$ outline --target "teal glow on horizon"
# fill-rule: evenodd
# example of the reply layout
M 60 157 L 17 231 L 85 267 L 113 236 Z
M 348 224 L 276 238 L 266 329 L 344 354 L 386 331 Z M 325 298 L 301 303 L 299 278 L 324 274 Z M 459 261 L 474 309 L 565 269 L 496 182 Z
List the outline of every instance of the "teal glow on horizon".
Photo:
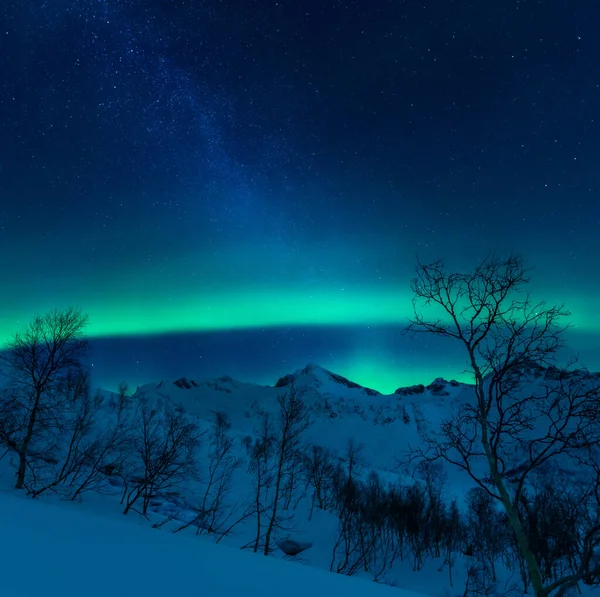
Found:
M 161 297 L 151 300 L 114 299 L 100 303 L 82 296 L 77 303 L 91 318 L 86 332 L 93 337 L 146 335 L 288 326 L 404 325 L 412 315 L 411 293 L 391 290 L 373 291 L 349 288 L 344 290 L 318 291 L 311 292 L 290 289 L 274 290 L 242 290 L 235 292 L 220 292 L 205 296 L 169 298 Z M 0 318 L 0 338 L 4 340 L 25 323 L 39 310 L 22 308 Z M 600 332 L 600 321 L 587 313 L 586 305 L 579 301 L 572 301 L 579 303 L 568 320 L 579 332 Z M 56 305 L 48 303 L 43 309 L 66 305 Z
M 116 343 L 133 338 L 138 338 L 134 355 L 145 352 L 144 345 L 162 335 L 173 336 L 167 341 L 169 355 L 180 363 L 165 373 L 162 369 L 162 357 L 149 359 L 151 364 L 138 371 L 137 360 L 120 363 L 114 357 L 111 367 L 120 367 L 119 372 L 103 370 L 101 377 L 103 387 L 113 390 L 122 379 L 136 386 L 166 378 L 187 375 L 201 379 L 226 374 L 241 380 L 257 383 L 274 384 L 278 377 L 302 367 L 308 362 L 314 362 L 364 386 L 373 388 L 385 394 L 392 393 L 399 387 L 421 383 L 426 385 L 438 377 L 469 383 L 473 380 L 465 371 L 467 364 L 461 349 L 451 342 L 429 338 L 412 349 L 410 338 L 405 338 L 407 348 L 399 351 L 386 346 L 378 329 L 382 327 L 398 339 L 412 312 L 411 295 L 392 290 L 373 292 L 347 289 L 343 291 L 305 294 L 288 290 L 261 292 L 256 290 L 233 294 L 224 293 L 197 300 L 190 297 L 151 304 L 133 303 L 97 305 L 85 311 L 91 316 L 87 334 L 93 339 L 104 339 Z M 307 328 L 322 329 L 317 345 L 327 346 L 330 337 L 351 330 L 352 342 L 314 356 L 302 356 L 302 351 L 289 357 L 289 347 L 281 353 L 275 352 L 263 359 L 259 355 L 265 339 L 260 331 L 287 327 L 292 335 L 302 335 Z M 246 354 L 247 344 L 240 344 L 238 334 L 250 334 L 257 352 L 252 370 L 236 371 L 235 360 L 197 372 L 196 357 L 213 350 L 208 339 L 203 343 L 202 336 L 213 332 L 228 332 L 232 354 Z M 595 352 L 597 335 L 583 326 L 576 326 L 570 339 L 575 350 L 587 351 L 584 364 L 594 370 L 600 368 Z M 24 310 L 14 318 L 6 317 L 1 321 L 4 339 L 32 317 L 32 313 Z M 183 341 L 180 335 L 198 334 L 198 347 L 190 351 L 181 347 Z M 276 364 L 282 357 L 288 363 L 284 366 Z
M 215 364 L 214 374 L 230 374 L 249 381 L 272 384 L 282 375 L 313 361 L 360 384 L 388 394 L 400 386 L 431 382 L 436 376 L 470 382 L 462 354 L 450 343 L 441 343 L 434 357 L 427 347 L 437 342 L 424 343 L 414 354 L 409 348 L 402 354 L 388 345 L 374 329 L 388 327 L 398 336 L 413 313 L 410 285 L 413 263 L 408 260 L 408 251 L 399 258 L 382 260 L 385 249 L 370 237 L 363 241 L 347 238 L 305 244 L 301 252 L 285 251 L 279 242 L 223 247 L 209 258 L 198 252 L 134 264 L 128 260 L 90 269 L 74 255 L 59 273 L 51 268 L 52 259 L 60 261 L 51 251 L 38 257 L 39 276 L 26 278 L 15 275 L 6 282 L 18 292 L 0 295 L 0 343 L 23 326 L 37 313 L 56 307 L 78 306 L 89 315 L 88 336 L 97 339 L 115 339 L 115 343 L 140 338 L 132 355 L 144 352 L 143 345 L 158 337 L 228 332 L 231 344 L 213 349 L 224 353 L 222 366 Z M 587 365 L 598 370 L 600 366 L 594 342 L 600 333 L 600 319 L 595 316 L 595 306 L 587 294 L 555 285 L 549 268 L 535 275 L 530 289 L 550 304 L 564 302 L 573 315 L 567 320 L 578 334 L 572 348 L 586 351 Z M 238 354 L 243 361 L 249 359 L 248 351 L 261 351 L 262 330 L 292 329 L 291 335 L 301 337 L 307 327 L 323 330 L 312 350 L 307 343 L 297 350 L 292 345 L 261 358 L 249 357 L 252 365 L 236 374 L 235 361 L 228 360 L 227 353 Z M 115 383 L 123 379 L 143 383 L 167 376 L 160 368 L 163 357 L 147 358 L 138 366 L 136 357 L 117 373 L 104 373 Z M 170 370 L 174 376 L 197 375 L 194 366 L 183 363 L 212 348 L 193 346 L 188 357 L 177 352 L 177 346 L 169 343 L 170 349 L 183 364 Z M 15 254 L 16 271 L 31 269 L 33 256 L 25 252 Z M 350 330 L 348 344 L 329 349 L 330 337 L 338 336 Z M 238 338 L 246 332 L 253 335 L 253 346 L 240 348 Z M 6 254 L 0 260 L 10 272 Z M 154 350 L 160 353 L 160 346 L 154 343 Z

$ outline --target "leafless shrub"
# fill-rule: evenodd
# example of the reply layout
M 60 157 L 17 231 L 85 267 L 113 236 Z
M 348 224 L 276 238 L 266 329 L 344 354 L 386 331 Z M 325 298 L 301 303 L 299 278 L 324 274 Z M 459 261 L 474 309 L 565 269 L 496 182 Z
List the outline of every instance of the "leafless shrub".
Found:
M 126 505 L 123 514 L 127 514 L 140 499 L 142 503 L 140 513 L 146 516 L 151 499 L 155 497 L 158 492 L 180 486 L 182 482 L 196 477 L 198 464 L 196 456 L 201 439 L 197 425 L 187 419 L 183 411 L 167 403 L 162 408 L 152 404 L 147 397 L 138 397 L 138 403 L 133 420 L 131 466 L 130 470 L 125 473 L 123 494 L 121 503 Z
M 307 483 L 312 489 L 311 509 L 310 510 L 309 521 L 312 517 L 315 506 L 322 510 L 326 510 L 330 508 L 334 505 L 334 488 L 336 469 L 336 456 L 331 450 L 317 445 L 311 445 L 305 454 L 303 459 L 304 473 Z
M 176 533 L 190 526 L 195 526 L 197 535 L 207 533 L 221 535 L 233 514 L 233 508 L 227 506 L 226 500 L 230 492 L 233 473 L 241 466 L 241 460 L 234 455 L 234 439 L 228 434 L 231 426 L 225 413 L 216 411 L 215 417 L 209 437 L 208 464 L 208 475 L 200 506 L 196 511 L 196 516 L 186 524 L 176 528 Z

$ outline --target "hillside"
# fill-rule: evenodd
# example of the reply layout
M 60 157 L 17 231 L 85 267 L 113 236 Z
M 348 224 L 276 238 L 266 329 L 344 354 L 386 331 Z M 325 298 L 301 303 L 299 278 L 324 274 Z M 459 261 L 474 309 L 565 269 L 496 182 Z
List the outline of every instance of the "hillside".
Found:
M 354 590 L 369 596 L 365 579 L 433 597 L 476 596 L 482 590 L 518 594 L 520 579 L 499 554 L 491 581 L 466 551 L 482 532 L 478 525 L 500 524 L 500 518 L 477 520 L 469 510 L 473 482 L 465 472 L 449 466 L 418 471 L 409 457 L 423 445 L 423 433 L 435 435 L 443 422 L 474 398 L 472 386 L 439 378 L 429 384 L 397 389 L 393 395 L 383 395 L 312 363 L 264 387 L 225 377 L 207 380 L 179 378 L 146 384 L 124 399 L 123 415 L 117 415 L 119 395 L 103 389 L 90 441 L 114 430 L 117 419 L 133 423 L 146 402 L 155 413 L 178 412 L 201 433 L 197 475 L 189 475 L 151 490 L 144 512 L 140 501 L 123 517 L 123 500 L 144 475 L 129 455 L 119 466 L 124 468 L 117 475 L 110 457 L 102 459 L 102 471 L 87 492 L 73 494 L 74 483 L 65 481 L 33 502 L 9 495 L 1 496 L 0 510 L 7 520 L 2 524 L 11 546 L 8 562 L 13 593 L 1 593 L 13 597 L 31 597 L 41 594 L 35 584 L 18 586 L 21 563 L 11 564 L 16 544 L 55 545 L 44 564 L 48 578 L 57 583 L 64 574 L 55 558 L 74 551 L 72 567 L 83 577 L 90 577 L 106 553 L 111 552 L 107 575 L 94 588 L 97 595 L 130 595 L 133 585 L 149 596 L 196 585 L 209 593 L 230 594 L 254 587 L 265 596 L 264 579 L 286 579 L 286 595 Z M 305 403 L 310 424 L 303 434 L 297 461 L 289 462 L 268 559 L 261 554 L 275 493 L 276 451 L 271 451 L 258 470 L 254 451 L 267 421 L 276 436 L 281 413 L 280 399 L 295 391 Z M 447 546 L 432 535 L 438 524 L 448 525 L 452 501 L 459 507 L 467 535 Z M 378 513 L 389 508 L 391 498 L 404 510 L 400 544 Z M 522 372 L 525 393 L 535 391 L 541 382 L 555 379 L 554 371 L 534 368 Z M 353 506 L 336 496 L 335 479 L 351 479 L 361 498 Z M 158 561 L 167 578 L 139 575 L 150 561 Z M 10 488 L 13 472 L 6 457 L 1 466 L 3 487 Z M 313 474 L 317 455 L 324 474 L 317 480 Z M 227 421 L 215 441 L 215 420 Z M 77 539 L 86 546 L 85 556 L 72 546 Z M 196 561 L 203 563 L 201 583 L 197 575 Z M 333 580 L 350 574 L 359 580 Z M 218 446 L 229 446 L 217 459 Z M 373 543 L 365 553 L 365 538 Z M 57 504 L 61 497 L 75 500 Z M 147 580 L 152 591 L 141 588 Z M 74 579 L 74 591 L 82 583 Z M 264 466 L 262 479 L 256 474 Z
M 101 516 L 76 505 L 38 503 L 10 493 L 0 493 L 0 527 L 2 531 L 2 571 L 0 575 L 0 596 L 8 597 L 130 597 L 135 594 L 150 597 L 172 597 L 199 595 L 227 597 L 278 597 L 284 594 L 289 597 L 344 595 L 348 597 L 417 597 L 409 592 L 400 592 L 392 588 L 263 557 L 188 537 L 177 536 L 136 524 L 132 519 Z
M 159 400 L 166 400 L 182 406 L 187 412 L 206 422 L 212 421 L 217 410 L 226 413 L 232 425 L 232 431 L 240 437 L 255 434 L 258 413 L 267 412 L 274 418 L 277 414 L 277 396 L 285 392 L 291 383 L 301 392 L 310 410 L 312 424 L 306 435 L 306 441 L 343 453 L 351 439 L 364 446 L 365 469 L 388 473 L 394 470 L 411 447 L 419 443 L 419 430 L 432 427 L 471 395 L 471 386 L 438 378 L 431 385 L 400 388 L 393 395 L 384 395 L 374 390 L 365 388 L 315 364 L 309 364 L 303 368 L 281 378 L 272 386 L 262 386 L 236 381 L 229 377 L 200 381 L 191 379 L 167 380 L 139 387 L 137 393 Z

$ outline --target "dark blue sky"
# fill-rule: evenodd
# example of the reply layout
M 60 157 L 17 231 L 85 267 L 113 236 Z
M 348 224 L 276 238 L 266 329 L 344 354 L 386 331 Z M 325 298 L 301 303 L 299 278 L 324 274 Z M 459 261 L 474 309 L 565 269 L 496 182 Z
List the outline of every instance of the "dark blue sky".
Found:
M 4 336 L 37 311 L 53 305 L 80 304 L 91 316 L 90 334 L 104 337 L 95 354 L 99 380 L 129 375 L 122 363 L 133 362 L 135 382 L 170 374 L 209 374 L 227 371 L 262 380 L 315 360 L 378 388 L 462 370 L 461 362 L 437 345 L 409 345 L 397 333 L 410 309 L 408 283 L 415 256 L 447 258 L 451 267 L 467 267 L 489 251 L 521 251 L 536 268 L 533 285 L 542 297 L 565 302 L 572 309 L 579 347 L 591 365 L 600 367 L 598 318 L 600 210 L 600 6 L 588 1 L 427 2 L 301 2 L 135 1 L 21 2 L 6 0 L 0 9 L 0 263 L 6 288 L 0 297 L 0 326 Z

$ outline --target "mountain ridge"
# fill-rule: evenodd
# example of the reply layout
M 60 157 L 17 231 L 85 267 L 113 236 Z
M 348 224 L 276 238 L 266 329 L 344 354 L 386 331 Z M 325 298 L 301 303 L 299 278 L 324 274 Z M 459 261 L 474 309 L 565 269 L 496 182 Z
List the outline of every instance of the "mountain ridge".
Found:
M 252 386 L 258 388 L 288 388 L 293 382 L 296 386 L 317 388 L 331 382 L 351 390 L 358 390 L 371 397 L 403 396 L 416 395 L 430 392 L 434 395 L 447 395 L 446 387 L 469 387 L 473 385 L 437 376 L 430 384 L 414 384 L 407 386 L 400 386 L 392 392 L 385 393 L 353 381 L 347 377 L 337 373 L 314 362 L 309 362 L 303 367 L 279 377 L 274 384 L 264 384 L 243 381 L 234 378 L 227 374 L 216 377 L 198 378 L 192 378 L 185 376 L 174 379 L 168 378 L 155 382 L 150 381 L 137 387 L 140 389 L 154 385 L 157 389 L 162 387 L 166 384 L 172 384 L 181 389 L 208 387 L 231 394 L 232 388 L 243 386 Z

